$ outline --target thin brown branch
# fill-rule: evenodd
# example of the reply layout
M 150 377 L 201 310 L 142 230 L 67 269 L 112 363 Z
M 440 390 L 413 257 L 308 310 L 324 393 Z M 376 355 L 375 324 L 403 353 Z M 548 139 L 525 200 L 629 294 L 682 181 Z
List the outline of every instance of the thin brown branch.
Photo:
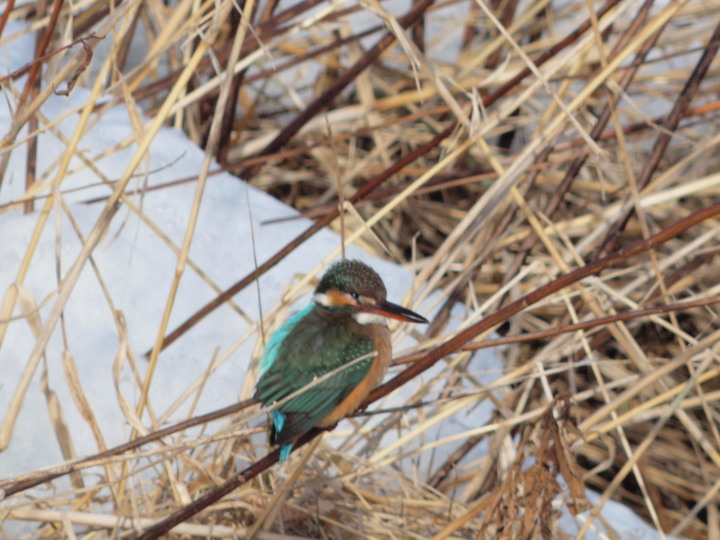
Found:
M 372 391 L 360 408 L 366 407 L 421 374 L 447 355 L 457 352 L 462 346 L 479 335 L 490 330 L 521 311 L 552 294 L 584 278 L 598 273 L 628 259 L 645 253 L 656 248 L 694 226 L 708 219 L 720 215 L 720 202 L 707 208 L 696 212 L 686 218 L 675 223 L 649 238 L 636 243 L 627 249 L 610 255 L 561 276 L 464 330 L 449 340 L 425 354 L 421 359 L 386 383 Z M 170 515 L 138 536 L 138 540 L 152 540 L 165 534 L 176 525 L 183 522 L 233 491 L 277 462 L 280 451 L 276 449 L 265 457 L 249 466 L 226 482 L 203 496 Z M 312 430 L 298 440 L 294 446 L 294 450 L 304 445 L 323 431 L 316 428 Z

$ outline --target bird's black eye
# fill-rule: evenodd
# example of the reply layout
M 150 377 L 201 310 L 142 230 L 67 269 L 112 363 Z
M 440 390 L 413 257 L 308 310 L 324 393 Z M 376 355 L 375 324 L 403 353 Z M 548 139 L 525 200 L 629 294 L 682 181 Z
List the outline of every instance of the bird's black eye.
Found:
M 355 301 L 359 300 L 359 293 L 356 292 L 352 292 L 351 295 Z

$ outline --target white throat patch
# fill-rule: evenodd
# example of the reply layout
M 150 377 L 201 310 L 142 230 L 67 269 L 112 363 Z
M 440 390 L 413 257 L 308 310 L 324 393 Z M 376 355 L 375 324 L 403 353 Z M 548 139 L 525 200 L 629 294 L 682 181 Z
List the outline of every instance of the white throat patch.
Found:
M 362 325 L 369 324 L 377 324 L 386 325 L 387 323 L 386 318 L 380 315 L 373 313 L 361 311 L 353 314 L 355 321 Z
M 318 304 L 328 307 L 332 306 L 330 299 L 325 293 L 316 293 L 313 297 L 313 301 Z

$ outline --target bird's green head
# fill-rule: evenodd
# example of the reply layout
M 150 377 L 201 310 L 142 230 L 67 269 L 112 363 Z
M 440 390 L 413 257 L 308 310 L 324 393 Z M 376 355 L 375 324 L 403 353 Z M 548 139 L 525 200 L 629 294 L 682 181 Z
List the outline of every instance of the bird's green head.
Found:
M 393 318 L 409 322 L 428 323 L 425 318 L 396 304 L 391 303 L 386 300 L 387 290 L 380 276 L 369 266 L 357 260 L 343 260 L 332 265 L 321 279 L 315 291 L 314 300 L 317 304 L 329 309 L 336 309 L 350 312 L 356 320 L 362 324 L 373 323 L 384 323 L 384 318 Z

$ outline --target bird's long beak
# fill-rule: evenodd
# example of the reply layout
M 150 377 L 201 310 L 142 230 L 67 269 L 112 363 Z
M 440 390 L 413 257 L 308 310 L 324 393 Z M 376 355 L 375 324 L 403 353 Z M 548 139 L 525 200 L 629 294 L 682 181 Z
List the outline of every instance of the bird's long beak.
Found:
M 429 321 L 422 316 L 414 312 L 399 305 L 384 300 L 382 301 L 378 301 L 374 306 L 366 305 L 358 306 L 363 310 L 386 317 L 408 322 L 423 323 L 428 323 Z

